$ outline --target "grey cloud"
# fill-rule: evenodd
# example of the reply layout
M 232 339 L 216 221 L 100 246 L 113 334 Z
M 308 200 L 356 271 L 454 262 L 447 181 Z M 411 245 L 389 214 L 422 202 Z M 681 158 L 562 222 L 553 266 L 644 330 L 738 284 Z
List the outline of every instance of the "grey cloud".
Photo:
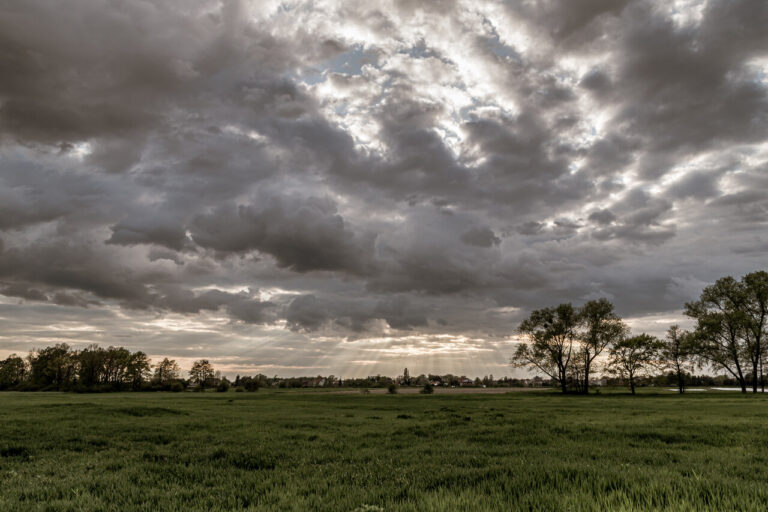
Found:
M 593 221 L 600 225 L 606 225 L 611 223 L 616 220 L 616 215 L 608 209 L 600 209 L 602 210 L 597 210 L 589 214 L 589 220 Z
M 707 1 L 700 11 L 658 0 L 603 0 L 512 2 L 498 7 L 478 2 L 300 3 L 290 9 L 262 2 L 114 2 L 74 0 L 65 8 L 40 0 L 28 0 L 0 10 L 0 222 L 0 294 L 12 298 L 3 305 L 31 318 L 74 318 L 108 332 L 110 325 L 169 314 L 218 320 L 210 323 L 211 350 L 224 350 L 230 335 L 249 348 L 256 338 L 276 339 L 269 356 L 306 366 L 321 338 L 334 350 L 372 335 L 471 334 L 490 340 L 503 336 L 533 307 L 608 295 L 626 315 L 674 311 L 700 286 L 726 273 L 743 274 L 759 266 L 768 212 L 765 141 L 768 137 L 768 88 L 765 81 L 768 4 L 759 0 Z M 183 348 L 182 335 L 148 334 L 146 343 Z M 196 344 L 209 335 L 185 332 Z
M 201 246 L 225 253 L 243 253 L 253 249 L 272 255 L 279 266 L 302 272 L 327 270 L 348 272 L 354 274 L 363 273 L 372 264 L 374 236 L 369 234 L 359 235 L 349 229 L 330 200 L 315 198 L 302 199 L 298 198 L 283 200 L 273 199 L 262 205 L 246 205 L 219 208 L 211 214 L 197 217 L 191 227 L 193 241 Z
M 461 235 L 461 239 L 465 244 L 489 248 L 500 244 L 501 240 L 490 228 L 486 227 L 482 228 L 476 228 L 468 230 Z

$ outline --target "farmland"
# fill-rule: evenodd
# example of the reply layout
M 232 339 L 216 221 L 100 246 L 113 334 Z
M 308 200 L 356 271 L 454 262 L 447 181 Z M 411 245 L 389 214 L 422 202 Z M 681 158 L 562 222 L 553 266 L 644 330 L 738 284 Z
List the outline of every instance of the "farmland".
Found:
M 762 510 L 768 501 L 768 402 L 765 397 L 713 392 L 680 396 L 670 393 L 606 393 L 588 396 L 561 396 L 548 391 L 498 394 L 374 395 L 262 390 L 256 393 L 122 393 L 118 394 L 0 393 L 0 510 L 414 510 Z

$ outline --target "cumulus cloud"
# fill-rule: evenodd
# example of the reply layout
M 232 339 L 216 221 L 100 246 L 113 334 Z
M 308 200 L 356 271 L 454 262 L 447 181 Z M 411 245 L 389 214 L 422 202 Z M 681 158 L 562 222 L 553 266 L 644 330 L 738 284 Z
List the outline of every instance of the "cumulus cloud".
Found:
M 300 367 L 329 351 L 354 352 L 353 344 L 375 339 L 432 347 L 445 335 L 477 350 L 509 334 L 526 311 L 556 302 L 609 296 L 623 314 L 635 317 L 672 313 L 702 285 L 726 274 L 743 274 L 763 266 L 768 205 L 768 5 L 761 0 L 521 2 L 350 2 L 152 1 L 118 5 L 105 1 L 71 0 L 66 7 L 30 0 L 0 9 L 0 218 L 0 293 L 27 323 L 54 316 L 109 332 L 108 326 L 172 321 L 193 341 L 209 332 L 224 354 L 252 357 L 246 338 L 229 347 L 228 335 L 279 340 L 266 352 Z M 155 354 L 188 347 L 180 335 L 152 337 Z M 0 349 L 15 342 L 0 336 Z

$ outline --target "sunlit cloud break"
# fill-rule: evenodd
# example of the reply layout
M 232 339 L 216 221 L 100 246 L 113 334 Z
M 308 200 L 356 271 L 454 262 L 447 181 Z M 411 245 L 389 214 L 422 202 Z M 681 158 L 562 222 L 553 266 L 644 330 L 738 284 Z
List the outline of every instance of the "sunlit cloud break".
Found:
M 407 365 L 415 373 L 506 374 L 520 320 L 537 307 L 607 297 L 635 331 L 659 334 L 682 319 L 681 308 L 721 275 L 739 276 L 765 267 L 768 230 L 768 5 L 760 0 L 698 1 L 591 0 L 584 2 L 296 2 L 176 1 L 115 3 L 87 0 L 58 3 L 30 0 L 0 7 L 0 337 L 0 357 L 55 343 L 117 345 L 186 363 L 204 356 L 226 373 L 259 372 L 284 375 L 398 373 Z

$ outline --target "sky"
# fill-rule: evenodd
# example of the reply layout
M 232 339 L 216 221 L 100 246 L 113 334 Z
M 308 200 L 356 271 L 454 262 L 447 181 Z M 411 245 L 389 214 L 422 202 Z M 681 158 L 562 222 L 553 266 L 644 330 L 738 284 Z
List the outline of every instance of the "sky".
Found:
M 28 0 L 0 4 L 0 357 L 57 343 L 115 345 L 177 360 L 185 367 L 203 356 L 226 374 L 358 376 L 432 373 L 526 375 L 509 367 L 519 321 L 535 308 L 607 297 L 635 331 L 661 335 L 672 323 L 689 324 L 680 310 L 715 279 L 767 268 L 768 233 L 768 2 L 757 0 L 332 1 Z

